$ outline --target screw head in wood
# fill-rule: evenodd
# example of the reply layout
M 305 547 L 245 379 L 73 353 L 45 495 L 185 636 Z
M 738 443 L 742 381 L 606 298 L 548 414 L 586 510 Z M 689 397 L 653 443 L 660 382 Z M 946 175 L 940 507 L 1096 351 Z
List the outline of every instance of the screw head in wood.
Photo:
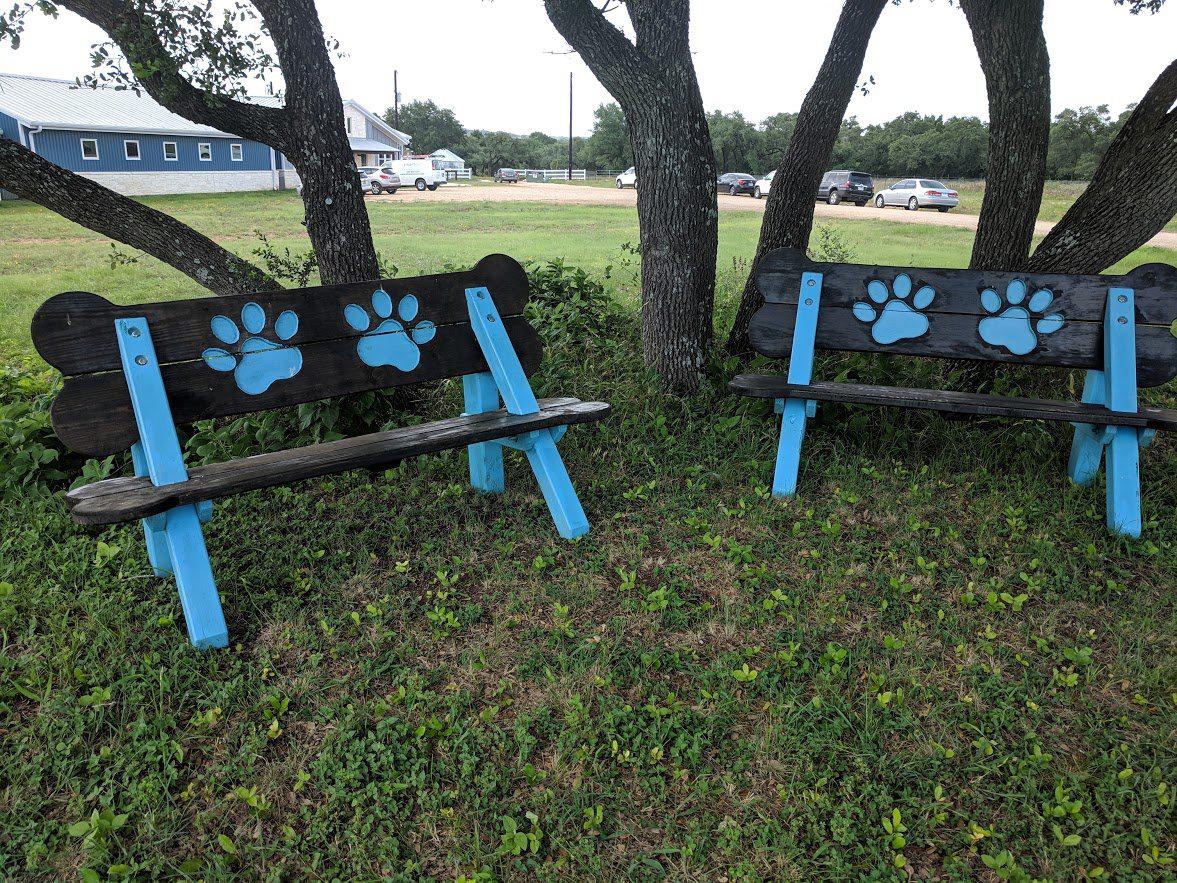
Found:
M 145 356 L 141 355 L 135 358 L 135 363 L 138 365 L 143 366 L 147 364 L 147 359 Z
M 128 334 L 133 338 L 137 338 L 141 336 L 140 328 L 133 326 L 128 329 Z
M 492 315 L 488 315 L 487 318 L 488 322 L 494 322 L 496 318 Z
M 1127 295 L 1119 295 L 1117 299 L 1119 303 L 1126 303 L 1127 299 Z
M 1126 317 L 1122 317 L 1122 316 L 1117 319 L 1118 324 L 1125 324 L 1128 322 L 1127 321 Z

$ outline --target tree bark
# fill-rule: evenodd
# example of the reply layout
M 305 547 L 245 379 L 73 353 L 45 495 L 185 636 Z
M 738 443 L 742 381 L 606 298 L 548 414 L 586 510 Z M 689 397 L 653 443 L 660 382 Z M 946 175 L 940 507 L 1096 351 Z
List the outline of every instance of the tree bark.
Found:
M 318 259 L 321 281 L 326 284 L 377 278 L 379 271 L 370 225 L 344 125 L 342 102 L 322 27 L 313 0 L 254 0 L 273 42 L 286 85 L 285 105 L 280 109 L 230 98 L 195 87 L 180 71 L 188 59 L 176 59 L 169 52 L 142 3 L 129 0 L 58 0 L 59 4 L 99 26 L 120 48 L 145 91 L 164 107 L 192 121 L 267 144 L 292 159 L 302 181 L 307 230 Z
M 812 231 L 816 191 L 838 135 L 848 105 L 859 77 L 866 48 L 883 8 L 890 0 L 846 0 L 843 7 L 821 67 L 801 106 L 793 134 L 774 176 L 765 211 L 755 257 L 757 261 L 767 252 L 780 247 L 806 248 Z M 747 335 L 750 319 L 764 300 L 756 286 L 754 269 L 746 283 L 726 346 L 730 353 L 743 353 L 750 350 Z
M 717 214 L 714 161 L 709 133 L 689 45 L 689 0 L 630 0 L 625 5 L 637 39 L 632 43 L 588 0 L 544 0 L 549 19 L 621 107 L 628 125 L 638 180 L 637 204 L 642 254 L 642 334 L 644 358 L 673 392 L 687 395 L 698 390 L 700 372 L 712 344 L 717 238 Z
M 1146 243 L 1177 214 L 1177 92 L 1177 60 L 1172 61 L 1158 77 L 1121 128 L 1101 160 L 1089 185 L 1035 250 L 1026 267 L 1031 271 L 1088 274 L 1101 272 Z
M 1026 265 L 1044 187 L 1050 123 L 1050 88 L 1049 57 L 1042 28 L 1043 0 L 961 0 L 986 81 L 989 111 L 988 155 L 985 190 L 969 267 L 979 269 L 1019 270 Z
M 90 229 L 145 252 L 179 270 L 218 295 L 245 294 L 260 290 L 274 290 L 283 287 L 259 269 L 177 220 L 51 163 L 14 141 L 0 138 L 0 186 Z

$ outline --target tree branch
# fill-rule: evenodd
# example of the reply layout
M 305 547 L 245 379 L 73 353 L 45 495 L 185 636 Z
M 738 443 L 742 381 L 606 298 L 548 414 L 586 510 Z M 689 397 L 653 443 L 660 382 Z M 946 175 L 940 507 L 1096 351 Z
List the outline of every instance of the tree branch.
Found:
M 145 252 L 179 270 L 216 294 L 226 295 L 278 289 L 282 286 L 259 269 L 177 220 L 47 161 L 15 141 L 0 138 L 0 186 L 90 229 Z
M 172 56 L 158 34 L 149 15 L 145 14 L 142 4 L 125 0 L 56 0 L 62 7 L 74 12 L 102 29 L 115 43 L 126 57 L 138 81 L 152 98 L 168 109 L 192 121 L 246 138 L 263 142 L 284 152 L 295 137 L 287 123 L 284 110 L 238 100 L 196 87 L 181 72 L 183 61 Z

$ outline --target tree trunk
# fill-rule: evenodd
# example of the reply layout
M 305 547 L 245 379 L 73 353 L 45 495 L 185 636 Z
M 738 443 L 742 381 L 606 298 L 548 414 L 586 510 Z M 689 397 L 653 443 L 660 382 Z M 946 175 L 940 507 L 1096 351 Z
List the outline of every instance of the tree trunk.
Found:
M 873 30 L 887 0 L 846 0 L 818 74 L 803 102 L 785 154 L 777 168 L 767 202 L 755 258 L 779 247 L 805 248 L 812 232 L 816 191 L 838 135 L 848 105 L 861 72 L 862 61 Z M 750 319 L 764 300 L 755 283 L 754 268 L 746 283 L 726 346 L 729 352 L 742 353 L 750 350 L 747 335 Z
M 1177 83 L 1177 59 L 1161 73 L 1119 131 L 1100 162 L 1090 184 L 1040 244 L 1028 262 L 1029 271 L 1098 274 L 1144 244 L 1177 214 Z
M 264 143 L 286 155 L 295 165 L 302 181 L 307 231 L 317 255 L 321 280 L 326 284 L 377 278 L 379 272 L 370 226 L 345 128 L 341 99 L 330 54 L 313 0 L 253 0 L 274 43 L 286 86 L 285 107 L 276 108 L 234 99 L 193 86 L 180 69 L 190 60 L 173 58 L 157 32 L 149 8 L 122 0 L 59 0 L 60 5 L 96 24 L 118 45 L 145 91 L 164 107 L 190 120 Z
M 1042 28 L 1043 0 L 960 0 L 967 17 L 986 82 L 989 111 L 988 155 L 985 191 L 969 267 L 973 269 L 1019 270 L 1026 263 L 1042 198 L 1050 124 L 1050 89 L 1049 58 Z
M 286 112 L 289 134 L 283 151 L 294 163 L 302 180 L 307 229 L 318 259 L 322 283 L 330 284 L 379 278 L 379 268 L 363 193 L 346 131 L 342 101 L 329 50 L 313 0 L 253 0 L 271 33 L 286 86 Z
M 587 0 L 544 0 L 550 20 L 621 107 L 628 124 L 638 180 L 638 209 L 642 259 L 642 332 L 645 363 L 654 368 L 670 390 L 682 394 L 697 392 L 700 372 L 712 343 L 717 227 L 714 160 L 708 128 L 689 46 L 689 0 L 630 0 L 625 5 L 637 39 L 633 44 Z
M 283 287 L 259 269 L 177 220 L 51 163 L 14 141 L 0 138 L 0 186 L 49 209 L 76 223 L 147 253 L 170 265 L 218 295 L 245 294 L 260 290 L 273 290 Z

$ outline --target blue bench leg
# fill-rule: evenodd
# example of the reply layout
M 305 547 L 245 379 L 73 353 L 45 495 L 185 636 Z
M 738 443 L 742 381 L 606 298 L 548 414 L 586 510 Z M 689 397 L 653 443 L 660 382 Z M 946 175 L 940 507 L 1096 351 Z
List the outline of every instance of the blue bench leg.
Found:
M 1074 424 L 1074 433 L 1068 466 L 1068 475 L 1071 481 L 1080 486 L 1089 486 L 1094 480 L 1100 468 L 1105 440 L 1105 428 L 1086 424 Z M 1107 405 L 1107 387 L 1106 376 L 1103 371 L 1089 370 L 1086 375 L 1082 399 L 1083 403 Z
M 572 539 L 588 533 L 589 523 L 557 449 L 551 430 L 536 431 L 534 442 L 526 451 L 530 464 L 545 498 L 559 534 L 566 539 Z
M 218 648 L 228 646 L 228 633 L 201 528 L 196 505 L 186 505 L 170 510 L 163 516 L 166 525 L 163 532 L 170 561 L 175 577 L 190 641 L 198 649 Z
M 165 516 L 161 514 L 142 519 L 141 522 L 150 563 L 156 576 L 162 578 L 170 576 L 173 572 L 164 532 L 165 524 Z M 140 442 L 136 442 L 131 449 L 133 464 L 137 476 L 148 476 L 148 469 L 146 459 Z
M 505 487 L 502 446 L 492 443 L 479 443 L 468 446 L 469 469 L 472 488 L 489 493 L 501 493 Z M 465 413 L 470 414 L 498 410 L 500 406 L 498 387 L 489 371 L 477 374 L 463 375 Z
M 1136 428 L 1116 427 L 1111 443 L 1107 447 L 1106 511 L 1108 527 L 1112 532 L 1132 537 L 1139 537 L 1141 532 L 1141 502 L 1139 468 L 1139 442 Z
M 784 405 L 772 492 L 774 496 L 781 497 L 793 496 L 796 492 L 802 447 L 807 419 L 807 402 L 801 399 L 788 399 Z

